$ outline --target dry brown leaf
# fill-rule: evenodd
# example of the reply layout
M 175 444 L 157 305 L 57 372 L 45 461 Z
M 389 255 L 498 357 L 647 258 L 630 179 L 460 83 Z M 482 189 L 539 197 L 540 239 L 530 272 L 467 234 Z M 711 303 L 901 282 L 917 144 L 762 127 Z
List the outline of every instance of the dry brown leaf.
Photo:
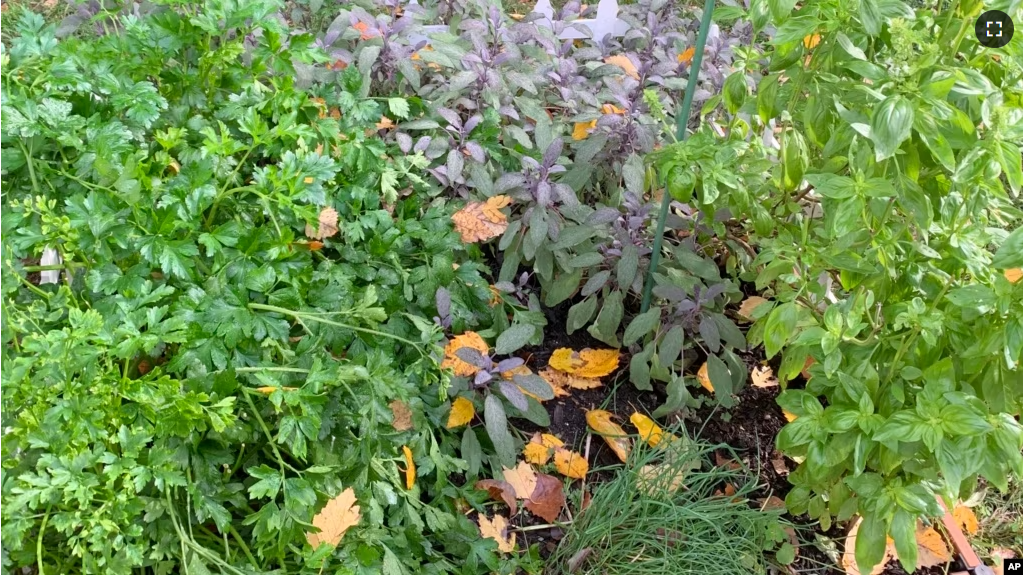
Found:
M 456 376 L 471 376 L 478 372 L 479 368 L 460 359 L 456 353 L 462 348 L 471 348 L 476 350 L 485 355 L 488 352 L 489 348 L 485 341 L 476 332 L 468 331 L 461 335 L 453 337 L 445 347 L 444 356 L 441 366 L 443 368 L 449 368 L 453 370 Z
M 752 369 L 751 374 L 752 386 L 760 388 L 769 388 L 778 386 L 778 382 L 773 373 L 772 369 L 768 366 L 757 366 Z
M 932 527 L 924 527 L 922 523 L 918 523 L 916 535 L 918 551 L 917 552 L 917 568 L 926 568 L 945 564 L 951 561 L 952 555 L 946 542 L 943 536 Z
M 361 518 L 360 511 L 353 488 L 347 488 L 334 498 L 328 502 L 312 520 L 313 526 L 319 528 L 321 532 L 313 533 L 307 532 L 306 537 L 310 545 L 315 549 L 323 542 L 335 548 L 348 529 L 358 524 Z
M 841 564 L 846 573 L 850 575 L 855 575 L 868 574 L 876 576 L 882 573 L 887 562 L 892 558 L 894 551 L 894 544 L 890 543 L 886 546 L 882 560 L 868 572 L 861 571 L 855 560 L 855 548 L 856 538 L 859 529 L 862 524 L 862 516 L 856 520 L 845 539 L 844 550 L 841 560 Z
M 784 500 L 776 496 L 772 495 L 767 498 L 758 499 L 757 501 L 761 506 L 761 510 L 784 510 L 786 507 Z
M 811 374 L 809 373 L 809 369 L 816 361 L 812 356 L 808 356 L 801 371 L 801 375 L 804 379 L 808 380 L 811 378 Z
M 398 399 L 394 399 L 389 405 L 393 415 L 392 420 L 392 427 L 398 431 L 405 431 L 413 428 L 412 418 L 412 414 L 407 404 Z
M 406 489 L 411 490 L 415 484 L 416 472 L 416 467 L 413 458 L 412 450 L 407 446 L 402 446 L 402 450 L 406 461 L 405 477 L 406 479 Z
M 710 380 L 707 362 L 704 362 L 699 369 L 697 373 L 697 379 L 701 386 L 708 391 L 712 393 L 714 392 L 713 386 Z
M 479 490 L 486 490 L 492 498 L 503 500 L 510 509 L 510 514 L 514 516 L 517 512 L 517 502 L 514 488 L 508 483 L 502 480 L 490 479 L 481 480 L 476 483 L 475 488 Z
M 591 130 L 595 128 L 596 124 L 596 120 L 585 122 L 577 122 L 573 124 L 572 138 L 576 141 L 583 140 L 587 138 Z
M 481 534 L 483 538 L 493 538 L 498 544 L 498 551 L 508 553 L 514 551 L 515 547 L 516 535 L 512 532 L 509 538 L 508 523 L 507 519 L 500 515 L 495 515 L 492 521 L 481 514 L 478 519 Z
M 586 419 L 589 426 L 603 438 L 611 449 L 622 462 L 626 462 L 631 448 L 631 443 L 624 430 L 618 424 L 614 423 L 611 419 L 613 415 L 609 412 L 602 410 L 591 410 L 586 412 Z
M 645 415 L 636 412 L 631 415 L 630 420 L 639 432 L 640 438 L 647 442 L 652 447 L 656 447 L 662 442 L 666 440 L 670 443 L 678 438 L 669 433 L 665 433 L 654 421 Z
M 790 471 L 783 455 L 776 450 L 772 452 L 771 461 L 772 466 L 776 473 L 783 476 L 789 474 Z
M 629 76 L 639 81 L 639 76 L 637 68 L 629 58 L 625 55 L 615 55 L 604 58 L 604 62 L 607 64 L 611 64 L 619 67 Z
M 542 434 L 537 431 L 526 445 L 523 451 L 525 461 L 531 464 L 543 465 L 548 462 L 553 451 L 558 448 L 562 447 L 564 443 L 554 435 L 548 434 Z
M 387 117 L 382 115 L 380 121 L 376 123 L 375 128 L 378 130 L 394 128 L 396 126 L 391 119 Z
M 691 63 L 695 55 L 695 46 L 691 46 L 679 54 L 677 59 L 679 63 L 687 64 L 687 65 Z
M 446 426 L 447 429 L 453 429 L 462 426 L 471 422 L 475 414 L 475 409 L 473 403 L 465 397 L 458 397 L 453 401 Z
M 536 474 L 531 465 L 522 460 L 514 469 L 503 468 L 503 474 L 505 481 L 509 483 L 514 489 L 516 497 L 522 499 L 528 499 L 532 494 L 536 486 Z
M 1008 269 L 1004 271 L 1004 276 L 1009 282 L 1014 283 L 1018 282 L 1023 276 L 1023 269 L 1019 268 L 1012 269 Z
M 753 316 L 754 311 L 762 304 L 769 301 L 759 296 L 750 296 L 741 303 L 737 313 L 742 321 L 750 322 L 756 319 Z
M 306 236 L 312 239 L 320 240 L 334 236 L 338 233 L 338 213 L 331 207 L 324 207 L 321 211 L 318 217 L 318 229 L 315 229 L 311 226 L 307 224 L 305 230 Z
M 610 374 L 618 367 L 620 355 L 619 351 L 607 349 L 586 349 L 576 352 L 569 348 L 559 348 L 549 358 L 549 367 L 582 378 L 599 378 Z
M 544 378 L 554 388 L 555 396 L 567 396 L 570 394 L 565 389 L 565 387 L 584 390 L 595 388 L 601 386 L 602 382 L 596 378 L 583 378 L 576 376 L 551 368 L 540 371 L 540 376 Z
M 979 523 L 977 518 L 972 509 L 960 503 L 956 505 L 952 512 L 953 517 L 963 531 L 968 535 L 975 535 L 979 530 Z
M 536 484 L 533 492 L 524 505 L 527 510 L 548 522 L 555 522 L 566 502 L 561 481 L 554 477 L 546 474 L 537 474 L 536 479 Z
M 715 451 L 714 455 L 715 459 L 715 466 L 729 470 L 742 470 L 743 468 L 742 464 L 734 459 L 722 456 L 720 452 Z
M 555 466 L 559 473 L 570 478 L 583 479 L 588 471 L 588 463 L 584 457 L 578 453 L 564 448 L 559 448 L 555 450 L 554 459 Z
M 486 202 L 469 202 L 460 210 L 452 215 L 452 221 L 463 242 L 471 243 L 488 240 L 503 234 L 508 226 L 507 216 L 499 210 L 508 205 L 511 199 L 507 196 L 502 195 L 489 198 Z

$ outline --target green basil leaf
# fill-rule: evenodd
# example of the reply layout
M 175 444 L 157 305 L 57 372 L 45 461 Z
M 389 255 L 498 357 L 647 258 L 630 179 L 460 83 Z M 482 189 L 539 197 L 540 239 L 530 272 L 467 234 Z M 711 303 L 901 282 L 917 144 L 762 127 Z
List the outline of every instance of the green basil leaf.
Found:
M 871 120 L 871 139 L 875 145 L 875 155 L 877 162 L 895 155 L 900 145 L 910 136 L 914 123 L 914 114 L 913 107 L 909 100 L 899 94 L 888 97 L 874 108 Z M 872 1 L 874 0 L 861 0 L 861 5 Z

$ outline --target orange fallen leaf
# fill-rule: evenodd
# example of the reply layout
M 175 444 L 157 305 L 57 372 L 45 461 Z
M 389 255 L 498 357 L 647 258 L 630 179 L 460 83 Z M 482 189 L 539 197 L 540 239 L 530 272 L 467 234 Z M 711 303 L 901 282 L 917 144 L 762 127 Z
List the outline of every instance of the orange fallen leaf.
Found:
M 376 130 L 380 130 L 393 128 L 396 126 L 391 119 L 387 117 L 382 115 L 380 121 L 375 124 Z
M 1008 269 L 1004 271 L 1004 276 L 1009 282 L 1014 283 L 1018 282 L 1023 276 L 1023 269 L 1019 268 L 1012 269 Z
M 453 370 L 456 376 L 471 376 L 478 372 L 479 368 L 460 359 L 457 355 L 457 351 L 463 348 L 471 348 L 476 350 L 483 354 L 487 354 L 489 347 L 478 333 L 472 331 L 468 331 L 463 334 L 452 338 L 445 347 L 444 355 L 444 359 L 441 364 L 441 368 L 449 368 Z
M 512 515 L 517 514 L 517 502 L 514 488 L 508 483 L 502 480 L 490 479 L 481 480 L 476 483 L 475 488 L 481 490 L 486 490 L 492 498 L 503 500 L 509 508 Z
M 584 378 L 599 378 L 610 374 L 618 367 L 620 355 L 619 351 L 607 349 L 586 349 L 576 352 L 569 348 L 559 348 L 553 353 L 549 360 L 549 367 L 576 376 Z
M 566 396 L 570 394 L 564 389 L 565 387 L 584 390 L 591 389 L 602 386 L 601 380 L 594 378 L 583 378 L 571 375 L 556 369 L 549 368 L 541 371 L 540 376 L 547 380 L 555 391 L 555 396 Z M 561 394 L 557 394 L 560 389 Z
M 614 423 L 611 419 L 613 415 L 609 412 L 602 410 L 591 410 L 586 412 L 586 419 L 589 426 L 603 438 L 611 449 L 622 462 L 626 462 L 631 448 L 631 443 L 624 430 L 618 424 Z
M 684 50 L 681 54 L 679 54 L 677 59 L 679 63 L 687 64 L 687 65 L 691 63 L 694 57 L 695 53 L 695 46 L 690 46 Z
M 406 480 L 406 489 L 411 490 L 415 484 L 416 472 L 416 467 L 413 458 L 412 450 L 407 446 L 402 446 L 402 448 L 406 462 L 405 476 Z
M 615 55 L 604 58 L 604 62 L 607 64 L 611 64 L 619 67 L 629 76 L 637 80 L 639 80 L 638 70 L 634 63 L 625 55 Z
M 855 557 L 855 544 L 859 529 L 862 524 L 862 516 L 855 521 L 845 540 L 843 554 L 841 558 L 841 564 L 847 575 L 854 575 L 869 574 L 875 576 L 880 575 L 883 571 L 886 564 L 892 558 L 894 551 L 894 544 L 890 542 L 885 548 L 882 560 L 870 570 L 866 572 L 862 571 L 856 562 Z
M 548 522 L 554 522 L 558 517 L 566 502 L 562 482 L 555 477 L 545 474 L 537 474 L 536 479 L 536 484 L 533 492 L 524 505 L 527 510 Z
M 808 356 L 805 362 L 800 374 L 804 379 L 809 380 L 812 376 L 809 371 L 809 368 L 815 363 L 815 359 L 811 356 Z
M 639 432 L 640 438 L 648 443 L 650 447 L 656 447 L 666 440 L 670 442 L 678 439 L 674 435 L 666 433 L 651 419 L 645 415 L 636 412 L 631 415 L 630 420 Z
M 708 365 L 707 362 L 704 362 L 699 369 L 697 373 L 697 379 L 701 386 L 708 391 L 712 393 L 715 391 L 709 377 Z
M 482 538 L 491 538 L 497 541 L 499 552 L 509 553 L 515 550 L 516 534 L 512 533 L 509 538 L 508 524 L 507 519 L 500 515 L 495 515 L 492 521 L 481 514 L 478 520 Z
M 311 226 L 307 224 L 305 230 L 306 236 L 312 239 L 319 240 L 331 237 L 337 234 L 339 230 L 338 225 L 338 214 L 336 210 L 331 207 L 324 207 L 321 211 L 318 217 L 318 229 L 315 229 Z
M 779 385 L 777 380 L 774 376 L 772 369 L 768 366 L 757 366 L 752 369 L 751 374 L 752 386 L 759 388 L 767 388 L 776 387 Z
M 951 561 L 952 555 L 945 541 L 943 536 L 932 527 L 924 527 L 922 523 L 918 523 L 916 535 L 918 551 L 917 556 L 917 568 L 926 568 L 945 564 Z
M 525 461 L 531 464 L 543 465 L 548 462 L 554 450 L 564 446 L 563 442 L 555 436 L 550 434 L 542 434 L 537 431 L 526 445 L 523 451 Z
M 398 399 L 394 399 L 389 405 L 392 412 L 392 427 L 398 431 L 405 431 L 413 428 L 412 418 L 412 414 L 407 404 Z
M 446 427 L 448 429 L 452 429 L 460 427 L 469 423 L 473 418 L 475 414 L 475 409 L 473 403 L 465 397 L 458 397 L 453 400 Z
M 813 33 L 813 34 L 805 36 L 802 41 L 805 48 L 809 49 L 813 49 L 820 43 L 821 39 L 821 35 L 818 33 Z
M 489 240 L 504 233 L 508 226 L 507 216 L 499 210 L 511 203 L 509 196 L 500 195 L 489 198 L 486 202 L 470 202 L 464 207 L 452 215 L 452 221 L 455 229 L 460 235 L 463 242 L 470 243 Z
M 624 109 L 617 106 L 613 104 L 603 104 L 601 108 L 602 113 L 607 114 L 611 114 L 624 115 L 626 111 Z
M 972 509 L 960 503 L 953 508 L 952 515 L 954 519 L 965 533 L 969 535 L 975 535 L 979 530 L 979 523 L 977 518 Z
M 772 510 L 784 510 L 786 507 L 784 500 L 776 496 L 772 495 L 767 498 L 758 500 L 761 506 L 761 510 L 769 511 Z
M 338 59 L 333 62 L 329 62 L 325 65 L 327 69 L 333 71 L 343 70 L 348 67 L 348 64 L 345 60 Z
M 570 478 L 583 479 L 588 471 L 588 462 L 579 453 L 562 448 L 555 449 L 554 458 L 555 466 L 559 473 Z
M 750 296 L 741 303 L 737 313 L 741 320 L 745 322 L 749 322 L 755 320 L 753 313 L 760 305 L 769 301 L 759 296 Z
M 323 542 L 335 548 L 348 529 L 358 524 L 361 518 L 360 511 L 353 488 L 347 488 L 325 505 L 312 519 L 312 524 L 321 531 L 315 533 L 307 532 L 306 537 L 310 545 L 315 549 Z
M 573 124 L 572 138 L 576 141 L 583 140 L 587 138 L 591 130 L 596 127 L 596 120 L 585 122 L 577 122 Z
M 514 488 L 516 497 L 522 499 L 527 499 L 532 495 L 537 483 L 536 474 L 531 465 L 522 460 L 514 469 L 503 468 L 503 475 L 505 480 Z

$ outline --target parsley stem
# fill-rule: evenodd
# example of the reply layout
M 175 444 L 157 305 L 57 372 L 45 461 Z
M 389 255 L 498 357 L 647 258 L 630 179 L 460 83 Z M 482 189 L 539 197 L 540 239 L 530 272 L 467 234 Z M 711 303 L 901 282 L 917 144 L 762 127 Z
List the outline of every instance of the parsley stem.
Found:
M 236 540 L 239 544 L 248 560 L 252 565 L 254 569 L 259 570 L 259 566 L 244 540 L 240 535 L 232 524 L 229 522 L 227 527 L 229 532 Z
M 30 152 L 25 146 L 23 142 L 19 139 L 18 142 L 21 149 L 24 154 L 29 173 L 30 178 L 34 192 L 38 195 L 41 194 L 40 187 L 37 180 L 34 168 L 32 156 Z
M 45 573 L 42 556 L 42 545 L 44 536 L 52 506 L 52 501 L 47 506 L 39 531 L 36 544 L 36 552 L 38 573 L 41 575 L 45 575 Z
M 279 366 L 256 366 L 252 367 L 241 367 L 235 368 L 235 372 L 257 372 L 262 371 L 283 372 L 303 373 L 308 374 L 309 370 L 305 369 Z
M 285 469 L 286 465 L 269 429 L 263 420 L 247 389 L 241 388 L 247 402 L 252 410 L 254 415 L 257 420 L 260 427 L 268 439 L 271 448 L 280 465 L 280 469 L 282 481 L 282 490 L 284 487 Z
M 414 347 L 425 357 L 426 355 L 417 343 L 396 335 L 372 329 L 359 327 L 319 317 L 316 313 L 305 313 L 291 310 L 270 305 L 255 303 L 249 303 L 248 308 L 256 310 L 262 310 L 280 313 L 291 316 L 297 319 L 305 319 L 312 320 L 337 327 L 388 338 L 405 343 Z

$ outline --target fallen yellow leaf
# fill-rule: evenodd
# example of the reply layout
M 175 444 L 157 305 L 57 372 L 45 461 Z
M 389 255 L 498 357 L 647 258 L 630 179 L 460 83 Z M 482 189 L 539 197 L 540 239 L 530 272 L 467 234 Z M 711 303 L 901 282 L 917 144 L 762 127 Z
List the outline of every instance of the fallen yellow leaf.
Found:
M 555 466 L 559 473 L 570 478 L 583 479 L 588 471 L 588 463 L 579 453 L 562 448 L 555 449 L 554 458 Z
M 1009 282 L 1014 283 L 1018 282 L 1023 276 L 1023 269 L 1019 268 L 1012 269 L 1008 269 L 1004 271 L 1004 276 Z
M 476 332 L 468 331 L 461 335 L 453 337 L 445 347 L 444 356 L 441 366 L 443 368 L 449 368 L 453 370 L 456 376 L 471 376 L 478 372 L 479 368 L 460 359 L 455 353 L 462 348 L 471 348 L 476 350 L 483 354 L 487 354 L 489 348 L 485 341 Z
M 478 521 L 482 538 L 492 538 L 497 542 L 499 551 L 506 553 L 512 552 L 515 548 L 516 534 L 512 533 L 508 537 L 508 524 L 507 519 L 500 515 L 495 515 L 492 521 L 481 514 Z
M 549 461 L 552 451 L 563 446 L 563 442 L 555 436 L 550 434 L 542 434 L 537 431 L 526 445 L 523 451 L 525 461 L 531 464 L 544 465 Z
M 943 536 L 932 527 L 928 526 L 924 527 L 922 523 L 918 523 L 916 535 L 918 549 L 917 558 L 917 568 L 926 568 L 945 564 L 951 561 L 952 555 L 946 542 Z
M 392 412 L 392 427 L 398 431 L 403 431 L 411 429 L 413 427 L 411 411 L 407 405 L 399 399 L 394 399 L 389 405 Z
M 406 462 L 405 476 L 406 480 L 406 489 L 411 490 L 415 484 L 416 472 L 416 467 L 413 458 L 412 450 L 407 446 L 402 446 L 402 448 Z
M 315 229 L 311 226 L 307 224 L 305 230 L 306 236 L 313 239 L 320 240 L 331 237 L 337 234 L 339 230 L 338 225 L 338 213 L 331 207 L 324 207 L 321 211 L 318 217 L 318 229 Z
M 595 128 L 596 124 L 596 119 L 588 122 L 577 122 L 573 124 L 572 139 L 578 141 L 583 140 L 587 138 L 591 130 Z
M 547 380 L 555 391 L 555 396 L 566 396 L 570 394 L 563 389 L 566 387 L 585 390 L 602 386 L 601 380 L 594 378 L 583 378 L 571 375 L 561 371 L 551 368 L 540 371 L 540 376 Z M 559 389 L 561 393 L 558 393 Z
M 507 216 L 499 210 L 508 205 L 511 200 L 508 196 L 500 195 L 489 198 L 486 202 L 470 202 L 460 210 L 454 213 L 451 218 L 455 229 L 460 235 L 463 242 L 472 243 L 491 239 L 504 233 L 508 226 Z
M 356 504 L 357 500 L 353 488 L 347 488 L 336 497 L 329 501 L 313 519 L 312 524 L 321 531 L 315 533 L 307 532 L 306 537 L 310 545 L 315 549 L 323 542 L 335 548 L 348 529 L 358 524 L 361 518 L 360 507 Z
M 952 512 L 952 516 L 966 534 L 971 535 L 975 535 L 979 529 L 979 523 L 977 518 L 972 509 L 960 503 L 956 505 Z
M 667 434 L 651 419 L 645 415 L 636 412 L 631 415 L 630 420 L 639 432 L 640 438 L 647 442 L 652 447 L 656 447 L 665 440 L 672 441 L 676 439 L 673 434 Z
M 462 397 L 458 397 L 453 400 L 446 427 L 448 429 L 453 429 L 467 424 L 474 418 L 475 410 L 473 403 L 469 399 Z
M 759 296 L 750 296 L 741 303 L 737 313 L 741 320 L 748 322 L 755 320 L 753 316 L 754 311 L 762 304 L 769 301 Z
M 615 55 L 604 58 L 604 62 L 607 64 L 611 64 L 619 67 L 629 76 L 639 81 L 639 76 L 638 71 L 635 65 L 626 55 Z
M 707 362 L 704 362 L 699 369 L 697 373 L 697 379 L 701 386 L 708 391 L 712 393 L 715 391 L 709 377 L 708 365 Z
M 687 64 L 691 63 L 694 57 L 695 53 L 695 46 L 690 46 L 683 51 L 677 58 L 679 63 Z
M 751 372 L 751 379 L 754 387 L 765 388 L 777 387 L 779 384 L 773 373 L 772 369 L 768 366 L 755 366 Z
M 586 419 L 589 426 L 600 435 L 607 443 L 611 449 L 622 462 L 626 462 L 631 448 L 631 443 L 624 430 L 618 424 L 614 423 L 611 419 L 613 415 L 609 412 L 602 410 L 591 410 L 586 412 Z
M 620 354 L 618 350 L 602 349 L 586 349 L 576 352 L 569 348 L 561 348 L 554 351 L 549 360 L 549 367 L 581 378 L 599 378 L 610 374 L 618 367 Z
M 536 486 L 536 474 L 531 465 L 522 460 L 514 469 L 503 468 L 503 474 L 505 481 L 509 483 L 514 489 L 517 498 L 524 499 L 530 498 Z

